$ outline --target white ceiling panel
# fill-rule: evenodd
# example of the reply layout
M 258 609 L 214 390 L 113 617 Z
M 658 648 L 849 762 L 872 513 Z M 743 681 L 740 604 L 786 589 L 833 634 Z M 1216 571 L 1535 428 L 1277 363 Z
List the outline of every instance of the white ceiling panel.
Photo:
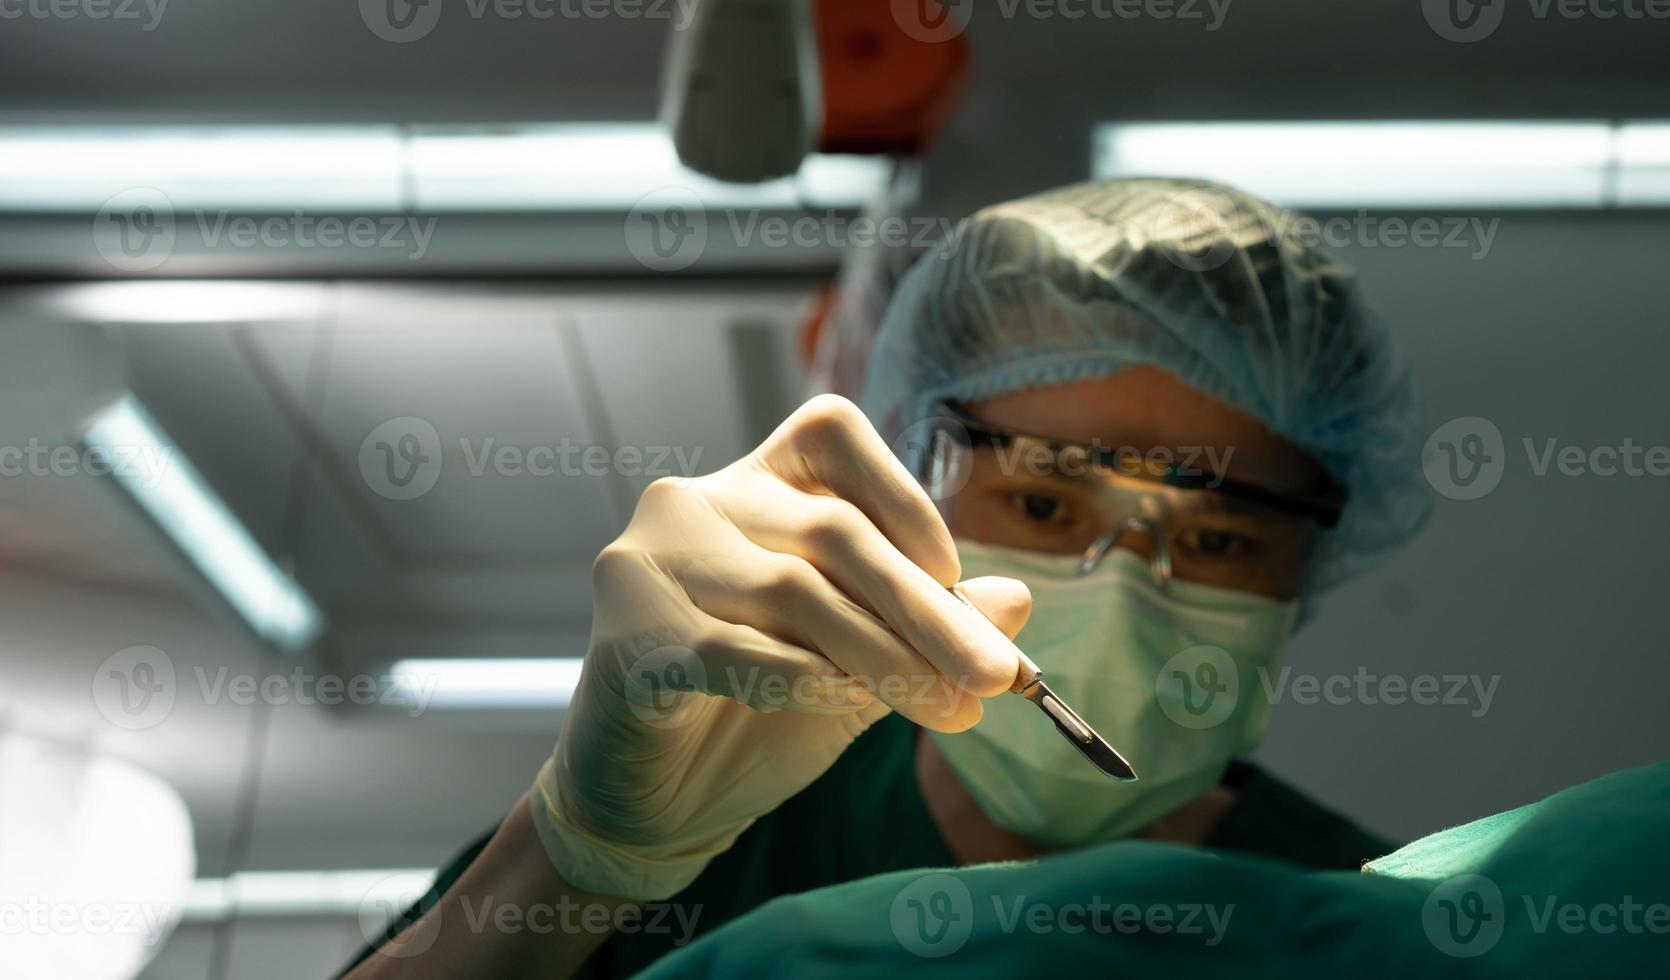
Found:
M 789 358 L 781 369 L 786 378 L 740 378 L 731 330 L 739 323 L 777 328 L 783 352 L 790 349 L 809 300 L 803 289 L 703 303 L 690 297 L 656 297 L 585 305 L 579 318 L 585 349 L 592 363 L 616 444 L 643 450 L 646 471 L 651 460 L 661 460 L 661 472 L 635 474 L 631 480 L 634 496 L 658 475 L 692 476 L 712 472 L 752 449 L 759 435 L 743 396 L 749 388 L 762 386 L 797 394 L 805 384 Z M 777 412 L 779 418 L 792 409 L 796 394 L 788 394 Z
M 542 314 L 502 311 L 477 303 L 448 309 L 445 303 L 424 311 L 347 311 L 331 333 L 323 381 L 311 395 L 306 391 L 306 362 L 294 334 L 264 334 L 262 344 L 300 402 L 343 478 L 343 492 L 358 494 L 364 512 L 386 536 L 398 563 L 517 561 L 586 556 L 600 548 L 613 519 L 610 482 L 564 462 L 597 442 L 562 340 L 557 308 Z M 377 477 L 389 467 L 430 485 L 420 494 L 416 483 L 398 487 Z M 399 455 L 407 440 L 415 438 L 416 455 Z

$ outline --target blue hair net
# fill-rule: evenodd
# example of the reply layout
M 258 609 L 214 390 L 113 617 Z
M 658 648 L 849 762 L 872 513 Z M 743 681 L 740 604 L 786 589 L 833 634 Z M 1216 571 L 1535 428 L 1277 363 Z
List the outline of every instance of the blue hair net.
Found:
M 900 283 L 876 335 L 862 404 L 874 423 L 890 440 L 932 413 L 936 401 L 975 399 L 1027 388 L 1102 378 L 1134 365 L 1155 364 L 1211 397 L 1243 410 L 1307 451 L 1348 494 L 1340 522 L 1320 539 L 1307 586 L 1312 595 L 1346 578 L 1372 557 L 1412 536 L 1430 508 L 1419 460 L 1424 437 L 1411 373 L 1381 319 L 1366 307 L 1352 272 L 1327 252 L 1293 234 L 1292 214 L 1230 188 L 1209 182 L 1141 179 L 1079 184 L 986 209 L 965 220 L 939 248 L 920 259 Z

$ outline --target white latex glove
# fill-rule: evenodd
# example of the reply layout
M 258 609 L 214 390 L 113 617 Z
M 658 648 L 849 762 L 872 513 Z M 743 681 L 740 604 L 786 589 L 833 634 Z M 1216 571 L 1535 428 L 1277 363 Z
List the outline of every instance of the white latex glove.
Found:
M 535 824 L 555 867 L 573 887 L 648 902 L 680 892 L 751 823 L 815 780 L 862 731 L 891 709 L 935 731 L 962 732 L 982 717 L 980 699 L 1005 693 L 1018 673 L 1018 652 L 1011 642 L 1031 607 L 1026 587 L 1014 579 L 978 578 L 958 587 L 990 620 L 965 607 L 947 590 L 960 576 L 952 539 L 935 507 L 856 406 L 836 396 L 821 396 L 805 404 L 749 456 L 708 477 L 659 480 L 644 493 L 626 530 L 596 560 L 594 622 L 586 663 L 554 753 L 529 796 Z

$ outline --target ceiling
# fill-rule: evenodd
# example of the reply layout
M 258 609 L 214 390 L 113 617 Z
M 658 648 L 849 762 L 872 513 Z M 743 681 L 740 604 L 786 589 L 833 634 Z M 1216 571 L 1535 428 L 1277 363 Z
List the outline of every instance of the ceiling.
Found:
M 1589 0 L 1578 18 L 1550 0 L 1489 0 L 1485 9 L 1502 11 L 1499 27 L 1483 41 L 1456 44 L 1433 25 L 1454 0 L 1146 0 L 1144 17 L 1067 16 L 1076 10 L 1128 10 L 1128 0 L 979 0 L 968 30 L 975 56 L 974 85 L 925 162 L 918 214 L 954 221 L 980 205 L 1088 177 L 1092 126 L 1119 119 L 1328 118 L 1670 118 L 1670 20 L 1604 17 L 1626 0 Z M 132 0 L 138 20 L 16 19 L 0 30 L 0 124 L 335 122 L 469 123 L 651 119 L 670 18 L 629 15 L 636 9 L 678 11 L 677 0 L 617 0 L 618 17 L 567 16 L 597 6 L 580 0 L 443 0 L 434 29 L 411 43 L 390 43 L 367 26 L 389 0 L 290 0 L 281 4 L 194 0 Z M 345 256 L 333 272 L 304 257 L 266 250 L 242 255 L 211 254 L 183 241 L 165 272 L 171 275 L 485 275 L 482 254 L 496 267 L 526 274 L 601 273 L 619 265 L 620 225 L 611 219 L 592 229 L 496 223 L 484 228 L 460 219 L 441 223 L 432 255 L 419 265 Z M 85 220 L 65 222 L 13 219 L 0 224 L 0 266 L 12 277 L 109 275 L 109 268 L 87 257 Z M 832 256 L 780 250 L 766 258 L 777 273 L 826 272 Z M 760 255 L 716 256 L 710 270 L 728 262 L 753 274 L 768 268 Z
M 371 31 L 360 7 L 378 17 L 376 1 L 294 0 L 279 4 L 206 0 L 134 0 L 135 20 L 14 18 L 0 36 L 0 113 L 50 119 L 511 121 L 653 117 L 662 42 L 683 0 L 618 2 L 619 16 L 578 16 L 598 5 L 572 0 L 445 0 L 431 33 L 411 43 L 389 43 Z M 1595 0 L 1575 19 L 1537 0 L 1501 0 L 1501 25 L 1483 41 L 1456 44 L 1439 35 L 1425 15 L 1447 9 L 1441 0 L 1169 0 L 1150 3 L 1151 16 L 1070 18 L 1071 12 L 1127 9 L 1111 0 L 1067 0 L 1043 5 L 1016 0 L 981 0 L 970 25 L 980 70 L 975 102 L 1019 87 L 1064 95 L 1107 116 L 1168 112 L 1188 119 L 1216 115 L 1388 114 L 1407 115 L 1670 114 L 1664 54 L 1670 21 L 1598 15 L 1623 9 L 1622 0 Z
M 590 561 L 629 519 L 631 503 L 654 476 L 707 473 L 742 454 L 797 402 L 802 390 L 792 339 L 810 298 L 804 288 L 765 284 L 746 289 L 688 288 L 645 295 L 618 288 L 302 286 L 325 296 L 320 320 L 256 324 L 52 324 L 0 332 L 0 361 L 54 365 L 55 384 L 13 389 L 4 445 L 71 444 L 81 419 L 128 386 L 267 551 L 294 573 L 327 614 L 330 626 L 322 654 L 355 669 L 409 656 L 578 654 L 590 619 Z M 93 582 L 166 589 L 183 577 L 136 516 L 112 506 L 101 480 L 0 480 L 0 544 L 5 562 Z M 428 426 L 440 448 L 430 488 L 412 498 L 386 481 L 379 445 Z M 49 311 L 66 288 L 12 291 L 5 309 Z M 666 392 L 679 391 L 679 412 L 667 412 Z

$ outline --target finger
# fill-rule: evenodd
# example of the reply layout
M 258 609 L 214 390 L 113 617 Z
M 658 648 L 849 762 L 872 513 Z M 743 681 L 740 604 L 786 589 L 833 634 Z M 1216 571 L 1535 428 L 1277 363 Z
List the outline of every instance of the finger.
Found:
M 744 494 L 751 502 L 726 513 L 740 532 L 767 551 L 793 555 L 811 564 L 843 593 L 876 616 L 939 671 L 975 696 L 995 696 L 1011 686 L 1020 662 L 1018 649 L 982 615 L 977 615 L 895 547 L 855 506 L 839 498 L 805 493 L 763 478 L 755 492 Z
M 808 650 L 755 628 L 704 615 L 705 622 L 690 646 L 701 672 L 702 689 L 710 695 L 726 697 L 761 712 L 787 711 L 808 714 L 849 714 L 870 707 L 876 698 L 862 685 L 815 651 Z
M 878 618 L 837 589 L 814 566 L 796 557 L 759 550 L 752 554 L 706 559 L 683 567 L 675 574 L 691 600 L 702 612 L 729 622 L 744 622 L 802 648 L 816 651 L 884 703 L 921 726 L 952 733 L 972 727 L 982 715 L 979 699 L 937 669 Z
M 871 704 L 875 698 L 826 658 L 775 637 L 713 617 L 694 605 L 684 590 L 665 580 L 668 570 L 648 552 L 618 542 L 601 551 L 594 565 L 600 622 L 608 620 L 614 603 L 631 603 L 637 621 L 664 624 L 660 629 L 611 637 L 595 632 L 586 667 L 588 675 L 600 670 L 609 685 L 617 684 L 639 718 L 660 727 L 674 727 L 700 707 L 687 712 L 678 692 L 697 692 L 734 699 L 762 711 L 792 707 L 807 713 L 846 713 Z M 737 547 L 750 548 L 743 536 L 735 535 Z
M 995 576 L 988 576 L 964 580 L 955 587 L 1006 636 L 1013 640 L 1028 621 L 1032 606 L 1032 598 L 1026 585 L 1017 579 Z
M 852 503 L 910 560 L 944 588 L 960 579 L 960 565 L 952 539 L 937 508 L 856 405 L 840 396 L 824 395 L 810 400 L 788 418 L 761 446 L 755 458 L 787 484 L 806 492 L 832 495 Z

